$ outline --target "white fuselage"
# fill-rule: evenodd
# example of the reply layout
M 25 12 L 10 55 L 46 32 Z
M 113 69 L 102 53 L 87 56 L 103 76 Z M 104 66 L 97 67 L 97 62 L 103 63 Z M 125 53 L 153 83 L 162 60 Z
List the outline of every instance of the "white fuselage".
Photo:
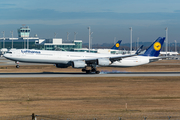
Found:
M 59 63 L 66 64 L 70 61 L 82 60 L 89 59 L 105 58 L 107 57 L 107 58 L 115 56 L 119 56 L 118 55 L 104 54 L 91 53 L 81 52 L 74 52 L 58 51 L 40 50 L 32 50 L 21 49 L 17 50 L 12 50 L 8 53 L 4 54 L 4 57 L 11 60 L 16 61 L 22 62 L 39 63 L 40 63 L 58 64 Z
M 110 66 L 115 67 L 130 67 L 137 66 L 150 63 L 150 59 L 155 57 L 141 56 L 135 56 L 133 57 L 125 58 L 119 61 L 117 61 L 113 62 Z
M 107 54 L 90 53 L 80 52 L 75 52 L 57 51 L 39 50 L 32 50 L 21 49 L 17 50 L 12 50 L 8 53 L 4 54 L 4 57 L 11 60 L 16 61 L 22 62 L 39 63 L 59 64 L 68 64 L 68 62 L 73 61 L 87 60 L 102 58 L 109 58 L 114 56 L 118 56 L 119 55 Z M 122 60 L 113 62 L 113 63 L 107 66 L 111 67 L 129 67 L 141 65 L 149 63 L 151 58 L 155 58 L 154 57 L 142 56 L 136 56 L 132 57 L 124 58 Z

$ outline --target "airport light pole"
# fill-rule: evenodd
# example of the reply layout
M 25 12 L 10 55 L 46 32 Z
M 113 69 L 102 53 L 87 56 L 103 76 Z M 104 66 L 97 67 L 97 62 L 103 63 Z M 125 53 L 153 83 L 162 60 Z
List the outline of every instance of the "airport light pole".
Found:
M 88 27 L 89 31 L 89 51 L 90 53 L 90 48 L 91 38 L 91 34 L 93 34 L 93 31 L 92 33 L 90 27 Z
M 5 48 L 5 31 L 1 32 L 3 33 L 3 48 Z
M 24 49 L 26 49 L 26 45 L 25 34 L 25 29 L 24 32 L 24 37 L 23 35 L 24 43 Z
M 167 57 L 168 45 L 168 27 L 165 28 L 166 32 L 166 55 Z
M 69 41 L 69 34 L 71 33 L 67 32 L 67 41 Z
M 13 48 L 13 31 L 10 31 L 12 36 L 12 50 Z
M 27 35 L 27 49 L 29 49 L 29 40 Z
M 74 33 L 74 40 L 76 40 L 76 34 L 79 34 L 75 32 Z
M 177 52 L 177 44 L 176 46 L 177 41 L 175 40 L 174 39 L 175 43 L 175 52 Z
M 132 27 L 128 28 L 130 29 L 130 53 L 131 55 L 132 47 Z
M 139 47 L 139 36 L 137 39 L 137 50 Z
M 56 38 L 56 34 L 57 35 L 55 31 L 54 36 L 54 38 Z
M 93 37 L 91 37 L 91 50 L 92 48 L 92 41 Z

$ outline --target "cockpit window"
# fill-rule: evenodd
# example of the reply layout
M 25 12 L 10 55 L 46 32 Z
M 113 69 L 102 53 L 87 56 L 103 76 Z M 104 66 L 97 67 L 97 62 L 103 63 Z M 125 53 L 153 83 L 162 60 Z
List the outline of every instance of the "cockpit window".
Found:
M 12 52 L 8 52 L 6 53 L 12 54 Z

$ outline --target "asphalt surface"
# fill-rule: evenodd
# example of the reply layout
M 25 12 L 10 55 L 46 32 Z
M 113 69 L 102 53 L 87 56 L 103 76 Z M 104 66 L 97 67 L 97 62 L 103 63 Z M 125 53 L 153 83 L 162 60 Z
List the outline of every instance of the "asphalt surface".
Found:
M 102 72 L 99 74 L 93 74 L 77 73 L 70 73 L 54 72 L 44 72 L 40 73 L 0 73 L 0 78 L 28 78 L 39 77 L 37 78 L 44 77 L 145 77 L 160 76 L 164 77 L 171 76 L 180 76 L 180 72 L 130 72 L 114 73 L 106 73 Z

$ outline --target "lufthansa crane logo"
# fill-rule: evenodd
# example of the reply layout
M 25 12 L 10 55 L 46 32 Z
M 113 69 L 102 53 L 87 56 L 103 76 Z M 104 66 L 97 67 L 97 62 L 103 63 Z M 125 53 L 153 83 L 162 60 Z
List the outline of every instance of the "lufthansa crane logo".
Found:
M 157 43 L 154 43 L 154 48 L 157 52 L 158 51 L 161 49 L 161 44 L 159 42 L 155 42 Z
M 119 43 L 116 43 L 116 47 L 119 47 Z

